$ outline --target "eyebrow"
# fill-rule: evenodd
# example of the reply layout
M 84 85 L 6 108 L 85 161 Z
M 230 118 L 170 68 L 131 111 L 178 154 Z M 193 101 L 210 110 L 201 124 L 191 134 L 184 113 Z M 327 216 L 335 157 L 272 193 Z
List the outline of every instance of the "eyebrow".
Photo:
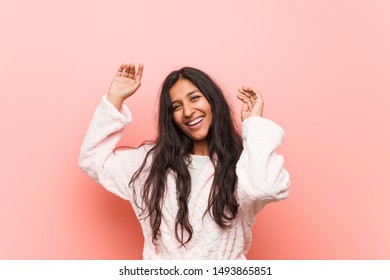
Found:
M 200 92 L 200 90 L 199 89 L 195 89 L 191 91 L 186 94 L 186 96 L 190 95 L 196 92 Z M 177 102 L 179 102 L 179 100 L 175 100 L 171 102 L 171 106 L 172 105 Z

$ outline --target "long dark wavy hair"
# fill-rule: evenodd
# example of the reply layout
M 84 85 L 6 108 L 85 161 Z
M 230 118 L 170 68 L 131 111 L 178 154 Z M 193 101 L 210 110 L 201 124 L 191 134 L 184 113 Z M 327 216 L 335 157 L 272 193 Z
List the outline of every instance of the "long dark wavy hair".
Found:
M 231 221 L 236 217 L 238 210 L 238 204 L 236 194 L 237 178 L 236 171 L 236 165 L 243 149 L 242 139 L 236 128 L 232 112 L 221 90 L 207 74 L 197 69 L 190 67 L 184 67 L 169 74 L 163 83 L 159 97 L 158 132 L 155 145 L 148 152 L 141 166 L 131 178 L 129 185 L 131 187 L 143 172 L 148 172 L 146 180 L 141 192 L 142 204 L 142 213 L 149 217 L 152 230 L 154 245 L 161 235 L 160 228 L 162 217 L 162 202 L 167 186 L 167 175 L 171 172 L 175 173 L 178 210 L 175 223 L 175 236 L 183 247 L 192 239 L 193 230 L 189 220 L 188 202 L 191 191 L 191 179 L 188 167 L 190 160 L 190 155 L 193 149 L 193 140 L 186 135 L 173 121 L 173 112 L 169 92 L 172 86 L 180 79 L 185 79 L 192 82 L 206 98 L 211 106 L 212 120 L 206 140 L 208 145 L 209 155 L 215 169 L 214 177 L 208 200 L 208 206 L 204 214 L 209 213 L 214 221 L 223 229 L 229 227 Z M 151 164 L 147 167 L 147 159 L 152 156 Z M 186 240 L 184 236 L 184 232 L 188 232 Z

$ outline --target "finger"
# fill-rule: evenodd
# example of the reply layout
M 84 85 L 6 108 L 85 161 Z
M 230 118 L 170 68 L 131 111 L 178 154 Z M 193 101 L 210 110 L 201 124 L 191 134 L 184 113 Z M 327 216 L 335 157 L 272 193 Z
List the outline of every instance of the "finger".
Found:
M 242 90 L 254 96 L 256 100 L 258 98 L 262 99 L 261 92 L 256 89 L 251 87 L 245 86 L 244 87 L 243 85 Z
M 247 97 L 251 102 L 253 106 L 258 100 L 262 100 L 261 98 L 259 99 L 258 98 L 255 94 L 255 93 L 242 90 L 243 89 L 239 89 L 240 94 L 245 95 L 243 96 Z
M 248 102 L 245 98 L 241 96 L 237 96 L 239 100 L 240 99 L 243 103 L 242 106 L 241 111 L 249 112 L 250 110 L 250 102 Z
M 237 97 L 237 98 L 243 102 L 245 102 L 246 97 L 242 94 L 238 94 Z
M 125 69 L 127 65 L 128 64 L 122 64 L 117 71 L 116 75 L 114 76 L 119 77 L 121 77 L 123 73 L 123 72 Z
M 131 65 L 129 64 L 127 64 L 123 72 L 122 77 L 128 78 L 130 74 L 130 69 Z
M 260 104 L 264 104 L 264 101 L 261 94 L 257 89 L 245 86 L 243 86 L 239 91 L 243 93 L 243 94 L 247 93 L 246 96 L 249 94 L 250 95 L 253 97 L 253 105 Z
M 137 72 L 135 76 L 135 80 L 138 82 L 141 80 L 143 72 L 144 67 L 145 66 L 141 63 L 138 68 Z
M 255 103 L 257 98 L 255 93 L 254 93 L 250 91 L 246 91 L 242 89 L 239 89 L 239 92 L 245 96 L 250 99 L 250 100 L 253 104 Z
M 254 89 L 244 86 L 242 86 L 239 90 L 240 93 L 244 94 L 249 97 L 256 97 L 256 93 L 252 90 Z
M 245 95 L 246 94 L 241 94 L 241 93 L 236 96 L 242 101 L 245 102 L 252 102 L 251 98 Z
M 241 110 L 243 112 L 250 112 L 248 105 L 245 103 L 243 103 Z
M 253 107 L 253 103 L 252 102 L 249 98 L 242 94 L 238 94 L 240 95 L 237 95 L 238 99 L 240 99 L 244 104 L 245 105 L 247 106 L 249 111 L 251 111 Z
M 129 73 L 128 77 L 131 79 L 134 79 L 135 73 L 135 66 L 132 62 L 129 67 Z

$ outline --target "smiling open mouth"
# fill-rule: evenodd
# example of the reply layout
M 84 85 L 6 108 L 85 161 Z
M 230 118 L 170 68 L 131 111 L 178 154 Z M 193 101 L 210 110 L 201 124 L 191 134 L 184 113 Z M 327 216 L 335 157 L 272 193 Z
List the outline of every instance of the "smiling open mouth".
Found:
M 204 118 L 205 117 L 200 117 L 198 118 L 197 118 L 187 123 L 186 125 L 191 126 L 193 126 L 201 122 Z

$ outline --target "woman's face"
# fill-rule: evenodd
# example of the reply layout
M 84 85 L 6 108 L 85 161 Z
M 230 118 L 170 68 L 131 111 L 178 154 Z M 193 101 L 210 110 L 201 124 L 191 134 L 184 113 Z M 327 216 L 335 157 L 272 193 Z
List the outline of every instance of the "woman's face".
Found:
M 173 85 L 169 91 L 174 121 L 178 127 L 194 141 L 194 150 L 196 149 L 195 145 L 207 145 L 206 139 L 212 120 L 212 112 L 211 107 L 207 99 L 191 81 L 184 79 L 180 79 Z

